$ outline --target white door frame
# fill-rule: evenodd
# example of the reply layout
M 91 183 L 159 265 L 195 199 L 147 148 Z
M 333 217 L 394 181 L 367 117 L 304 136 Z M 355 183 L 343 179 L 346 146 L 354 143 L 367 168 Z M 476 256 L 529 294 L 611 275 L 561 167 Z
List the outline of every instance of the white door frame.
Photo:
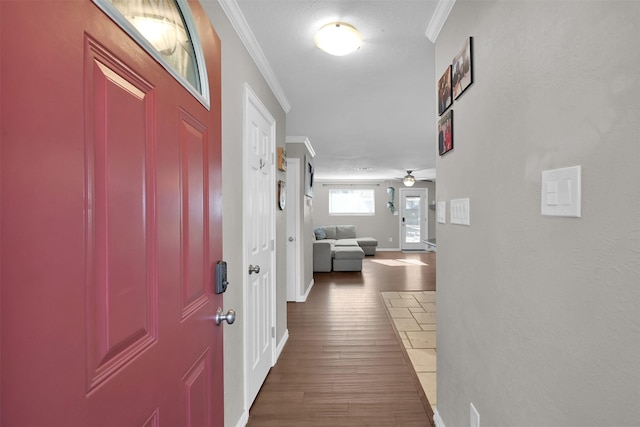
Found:
M 303 302 L 304 300 L 301 290 L 301 247 L 300 242 L 301 230 L 300 211 L 301 207 L 300 202 L 300 158 L 289 158 L 287 161 L 286 184 L 287 246 L 286 256 L 287 268 L 287 301 Z M 289 240 L 293 237 L 293 241 Z
M 276 202 L 275 175 L 275 160 L 276 126 L 275 120 L 248 84 L 245 83 L 243 106 L 243 197 L 243 206 L 248 206 L 248 200 L 251 195 L 249 187 L 248 146 L 252 141 L 247 131 L 250 118 L 249 113 L 251 107 L 256 110 L 270 123 L 271 141 L 269 159 L 266 165 L 269 174 L 274 182 L 270 187 L 269 200 L 273 200 L 270 222 L 268 226 L 270 234 L 275 239 L 276 222 L 275 217 Z M 242 266 L 243 276 L 243 316 L 242 321 L 243 327 L 244 408 L 247 414 L 253 402 L 249 402 L 248 390 L 249 386 L 249 358 L 248 354 L 250 347 L 249 340 L 251 336 L 249 332 L 250 322 L 247 322 L 249 277 L 248 271 L 249 247 L 248 243 L 249 217 L 247 210 L 243 209 L 243 262 Z M 276 255 L 275 240 L 272 240 L 271 245 L 272 250 L 269 264 L 270 302 L 270 314 L 269 318 L 271 334 L 271 355 L 270 366 L 274 365 L 276 358 L 276 339 L 275 334 L 276 318 L 276 294 L 275 283 Z
M 426 244 L 421 242 L 416 244 L 408 243 L 410 244 L 404 243 L 404 239 L 405 233 L 403 221 L 405 205 L 405 198 L 407 195 L 412 196 L 421 196 L 421 215 L 420 240 L 426 240 L 428 236 L 428 188 L 400 188 L 399 203 L 399 232 L 400 230 L 399 242 L 401 250 L 426 250 Z

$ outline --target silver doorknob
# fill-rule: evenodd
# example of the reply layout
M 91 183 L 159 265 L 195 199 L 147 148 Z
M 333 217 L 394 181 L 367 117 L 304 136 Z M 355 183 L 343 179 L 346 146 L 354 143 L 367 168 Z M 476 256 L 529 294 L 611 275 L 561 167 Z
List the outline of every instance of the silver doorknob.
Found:
M 260 271 L 260 266 L 258 265 L 252 266 L 254 265 L 249 265 L 249 274 L 256 273 L 257 275 Z
M 289 242 L 293 242 L 295 240 L 294 237 L 289 237 L 288 240 Z
M 234 323 L 235 322 L 236 314 L 234 310 L 232 309 L 228 310 L 227 314 L 223 314 L 223 310 L 222 308 L 218 308 L 216 313 L 215 318 L 216 325 L 220 325 L 223 321 L 225 321 L 230 325 Z

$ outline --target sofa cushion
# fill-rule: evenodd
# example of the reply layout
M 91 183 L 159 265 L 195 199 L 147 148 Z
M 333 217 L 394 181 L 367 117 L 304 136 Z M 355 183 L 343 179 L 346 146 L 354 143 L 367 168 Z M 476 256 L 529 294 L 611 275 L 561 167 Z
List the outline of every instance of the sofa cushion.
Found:
M 340 239 L 335 241 L 335 246 L 345 247 L 346 246 L 354 246 L 359 247 L 358 242 L 356 239 Z
M 360 238 L 356 238 L 357 242 L 361 247 L 366 246 L 376 246 L 378 245 L 378 241 L 374 238 L 368 237 L 358 237 Z
M 318 240 L 326 239 L 327 237 L 327 235 L 324 228 L 322 227 L 315 227 L 314 230 L 315 238 Z
M 320 227 L 324 229 L 326 236 L 326 238 L 331 239 L 337 239 L 336 232 L 336 227 L 334 226 L 323 226 L 325 227 Z
M 365 256 L 364 251 L 358 246 L 352 246 L 344 247 L 336 246 L 334 256 L 335 259 L 340 260 L 344 260 L 363 259 Z
M 355 225 L 337 225 L 336 228 L 337 239 L 352 239 L 356 238 L 356 232 Z

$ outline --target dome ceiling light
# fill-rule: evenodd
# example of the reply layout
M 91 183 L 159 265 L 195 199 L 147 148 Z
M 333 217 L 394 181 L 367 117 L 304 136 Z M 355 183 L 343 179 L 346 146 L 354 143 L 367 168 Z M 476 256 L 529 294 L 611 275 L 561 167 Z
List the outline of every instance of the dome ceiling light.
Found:
M 335 22 L 325 25 L 315 34 L 314 41 L 317 47 L 333 56 L 343 56 L 353 52 L 359 49 L 362 43 L 362 37 L 358 31 L 352 26 L 348 24 L 339 22 Z

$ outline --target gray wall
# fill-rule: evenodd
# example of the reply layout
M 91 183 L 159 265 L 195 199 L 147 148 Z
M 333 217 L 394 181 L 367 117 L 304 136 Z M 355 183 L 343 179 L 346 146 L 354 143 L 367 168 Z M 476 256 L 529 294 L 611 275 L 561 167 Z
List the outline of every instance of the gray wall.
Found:
M 228 279 L 230 284 L 224 296 L 225 309 L 234 308 L 238 315 L 234 325 L 224 327 L 225 426 L 236 426 L 244 411 L 243 340 L 244 314 L 242 310 L 244 296 L 242 286 L 246 270 L 243 264 L 243 200 L 242 183 L 243 157 L 242 152 L 244 83 L 248 83 L 276 121 L 277 146 L 285 146 L 285 113 L 246 50 L 217 1 L 207 1 L 201 3 L 222 41 L 222 114 L 223 214 L 223 255 L 228 264 Z M 280 342 L 286 331 L 286 247 L 285 242 L 286 224 L 284 211 L 277 210 L 274 199 L 274 209 L 276 213 L 276 283 L 276 342 Z M 274 182 L 286 178 L 284 173 L 277 171 Z
M 400 244 L 399 240 L 400 232 L 400 215 L 393 215 L 387 207 L 388 196 L 386 188 L 390 186 L 395 188 L 395 195 L 394 200 L 397 211 L 399 211 L 400 188 L 408 188 L 398 181 L 392 181 L 370 182 L 366 183 L 353 181 L 317 181 L 314 190 L 313 226 L 351 224 L 355 225 L 358 236 L 375 237 L 378 241 L 378 249 L 394 249 L 399 250 Z M 361 216 L 347 215 L 343 216 L 329 215 L 329 191 L 333 188 L 366 188 L 375 190 L 375 216 Z M 411 188 L 428 188 L 428 204 L 436 198 L 436 183 L 419 181 Z M 435 222 L 435 211 L 428 209 L 428 230 L 429 238 L 434 238 L 436 233 Z
M 447 427 L 468 426 L 470 401 L 479 410 L 481 426 L 637 426 L 640 419 L 640 113 L 640 1 L 458 1 L 436 43 L 436 73 L 439 77 L 468 36 L 474 36 L 474 84 L 454 103 L 455 149 L 437 161 L 438 201 L 470 197 L 471 226 L 438 225 L 438 301 L 437 411 Z M 541 171 L 582 164 L 582 218 L 543 217 L 540 213 Z

